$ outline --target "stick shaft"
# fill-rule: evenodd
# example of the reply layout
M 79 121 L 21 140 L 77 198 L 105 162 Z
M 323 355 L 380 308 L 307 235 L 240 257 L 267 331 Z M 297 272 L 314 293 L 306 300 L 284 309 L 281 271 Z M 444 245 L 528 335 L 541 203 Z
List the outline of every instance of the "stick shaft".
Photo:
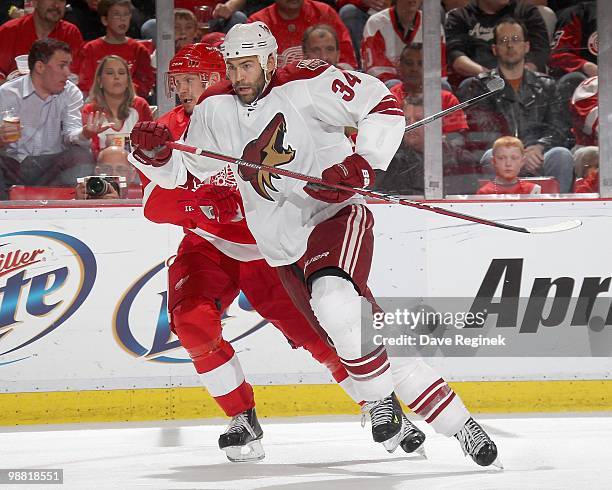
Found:
M 404 131 L 408 132 L 445 116 L 456 111 L 469 107 L 490 96 L 497 92 L 498 90 L 493 91 L 484 93 L 477 96 L 473 98 L 458 104 L 452 106 L 439 112 L 427 117 L 406 126 Z
M 391 203 L 399 204 L 427 211 L 484 225 L 525 233 L 530 233 L 527 229 L 493 221 L 478 217 L 414 201 L 409 200 L 379 192 L 361 188 L 355 188 L 340 184 L 330 184 L 318 178 L 281 168 L 273 168 L 257 163 L 251 162 L 195 147 L 175 142 L 169 142 L 165 145 L 176 150 L 211 158 L 238 165 L 252 168 L 270 173 L 276 175 L 289 177 L 306 182 L 321 185 L 327 187 L 355 193 L 368 197 Z

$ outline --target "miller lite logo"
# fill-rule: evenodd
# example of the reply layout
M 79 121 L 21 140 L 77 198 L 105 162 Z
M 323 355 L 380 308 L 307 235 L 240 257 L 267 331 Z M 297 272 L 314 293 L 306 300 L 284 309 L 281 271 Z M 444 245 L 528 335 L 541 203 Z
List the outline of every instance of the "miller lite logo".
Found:
M 68 321 L 89 295 L 96 278 L 96 263 L 94 255 L 87 245 L 71 235 L 45 230 L 33 230 L 8 233 L 0 235 L 0 365 L 11 363 L 29 357 L 31 351 L 24 348 L 48 335 Z
M 44 249 L 35 249 L 28 251 L 23 251 L 22 249 L 10 250 L 0 253 L 0 277 L 11 273 L 43 260 Z M 9 244 L 0 244 L 0 250 L 2 250 Z

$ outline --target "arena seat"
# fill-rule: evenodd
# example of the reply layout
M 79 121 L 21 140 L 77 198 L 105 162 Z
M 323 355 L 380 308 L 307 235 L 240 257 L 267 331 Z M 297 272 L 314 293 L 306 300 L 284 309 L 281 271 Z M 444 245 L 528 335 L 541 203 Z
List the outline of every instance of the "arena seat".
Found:
M 8 190 L 9 200 L 70 200 L 75 199 L 76 192 L 74 187 L 56 187 L 34 186 L 14 185 Z

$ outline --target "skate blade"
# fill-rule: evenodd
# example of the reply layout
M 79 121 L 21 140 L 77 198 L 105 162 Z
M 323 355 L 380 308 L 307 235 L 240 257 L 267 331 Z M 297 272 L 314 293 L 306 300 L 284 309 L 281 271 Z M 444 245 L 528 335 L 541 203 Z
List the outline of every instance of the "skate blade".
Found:
M 387 451 L 387 452 L 392 453 L 396 450 L 402 440 L 403 430 L 401 427 L 397 434 L 389 439 L 386 440 L 381 443 Z
M 259 461 L 265 458 L 265 453 L 262 444 L 258 439 L 243 446 L 229 446 L 223 449 L 225 452 L 227 457 L 230 461 L 238 463 L 247 462 L 254 462 Z
M 499 457 L 495 459 L 491 465 L 501 470 L 504 470 L 504 467 L 499 458 Z
M 417 454 L 427 461 L 428 458 L 425 449 L 424 444 L 423 444 L 417 448 L 414 452 L 416 454 Z

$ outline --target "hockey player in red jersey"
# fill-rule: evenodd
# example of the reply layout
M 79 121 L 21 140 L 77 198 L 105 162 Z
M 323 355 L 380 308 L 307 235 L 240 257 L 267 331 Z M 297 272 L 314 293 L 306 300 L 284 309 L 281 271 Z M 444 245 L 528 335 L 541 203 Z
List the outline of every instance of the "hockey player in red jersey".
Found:
M 241 289 L 256 311 L 269 320 L 285 335 L 294 348 L 303 347 L 330 370 L 334 378 L 356 402 L 360 401 L 353 393 L 351 380 L 336 354 L 295 308 L 279 280 L 276 271 L 265 263 L 242 217 L 240 198 L 230 169 L 226 168 L 205 184 L 190 175 L 186 185 L 170 190 L 158 187 L 141 173 L 144 192 L 143 204 L 145 216 L 151 221 L 184 226 L 186 234 L 169 269 L 168 306 L 172 328 L 191 357 L 202 382 L 226 414 L 233 418 L 228 431 L 220 436 L 219 444 L 231 461 L 261 459 L 265 455 L 259 439 L 263 433 L 257 420 L 252 386 L 245 381 L 239 361 L 230 344 L 221 337 L 221 315 Z M 170 62 L 166 82 L 169 92 L 177 95 L 182 104 L 159 118 L 158 122 L 166 124 L 173 138 L 178 139 L 187 128 L 191 114 L 205 88 L 219 82 L 226 69 L 220 52 L 201 43 L 184 47 Z M 405 450 L 415 450 L 424 440 L 424 435 L 413 426 L 410 436 L 402 446 Z M 255 434 L 254 440 L 245 444 L 247 432 L 239 430 L 248 423 Z M 246 445 L 250 449 L 249 453 L 240 450 Z
M 365 400 L 364 411 L 371 417 L 373 438 L 391 451 L 399 445 L 408 427 L 393 389 L 420 415 L 438 431 L 457 438 L 465 452 L 481 465 L 489 465 L 496 459 L 497 449 L 485 432 L 471 417 L 452 389 L 427 365 L 412 359 L 400 359 L 391 367 L 384 347 L 362 346 L 359 334 L 362 298 L 375 304 L 367 285 L 373 246 L 373 219 L 362 198 L 350 192 L 327 188 L 313 188 L 295 180 L 241 167 L 236 180 L 242 196 L 246 219 L 267 262 L 276 267 L 289 294 L 302 313 L 314 323 L 318 322 L 333 343 L 342 363 L 348 372 L 359 398 Z M 374 168 L 386 168 L 403 135 L 404 117 L 395 100 L 381 82 L 370 76 L 336 69 L 319 60 L 305 60 L 276 71 L 276 41 L 264 23 L 236 25 L 227 35 L 223 47 L 229 81 L 212 88 L 194 111 L 184 139 L 188 145 L 202 146 L 223 154 L 234 155 L 270 166 L 283 166 L 321 177 L 331 184 L 366 187 L 374 180 Z M 132 134 L 137 149 L 132 156 L 132 163 L 160 186 L 172 188 L 186 184 L 191 175 L 206 180 L 225 166 L 214 159 L 170 150 L 165 144 L 172 138 L 166 126 L 139 125 Z M 359 131 L 354 151 L 344 132 L 344 126 L 357 127 Z

